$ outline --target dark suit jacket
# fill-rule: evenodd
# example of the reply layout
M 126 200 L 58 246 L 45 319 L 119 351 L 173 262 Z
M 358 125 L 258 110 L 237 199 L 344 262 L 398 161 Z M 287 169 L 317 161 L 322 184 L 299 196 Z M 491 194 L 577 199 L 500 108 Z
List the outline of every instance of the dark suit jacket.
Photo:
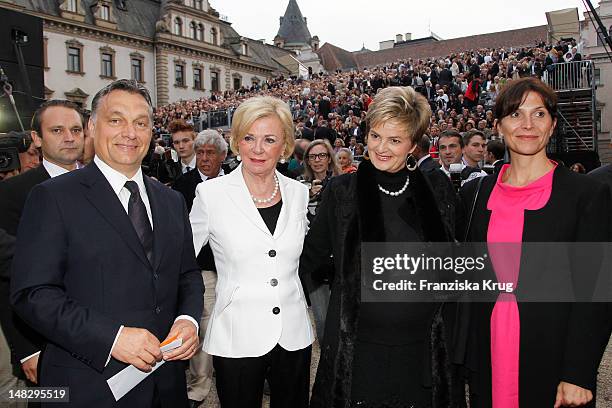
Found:
M 556 268 L 558 260 L 565 257 L 558 253 L 533 255 L 533 247 L 523 247 L 517 289 L 518 306 L 520 314 L 519 402 L 521 407 L 542 407 L 554 405 L 557 386 L 560 380 L 593 390 L 596 384 L 597 368 L 609 339 L 612 322 L 608 306 L 604 303 L 563 303 L 521 302 L 521 293 L 554 281 L 564 280 L 563 270 Z M 522 242 L 606 242 L 610 240 L 610 194 L 604 186 L 588 177 L 574 173 L 559 165 L 554 172 L 551 197 L 543 209 L 525 212 Z M 479 404 L 472 404 L 475 408 L 491 407 L 490 319 L 493 303 L 473 303 L 472 324 L 470 331 L 473 335 L 468 364 L 475 373 L 470 389 L 478 396 Z M 474 242 L 486 242 L 491 211 L 487 209 L 488 200 L 495 185 L 496 176 L 490 175 L 483 180 L 476 204 L 468 240 Z M 591 254 L 571 270 L 571 283 L 575 291 L 580 292 L 595 286 L 595 278 L 587 273 L 589 264 L 596 261 Z M 468 213 L 473 202 L 478 181 L 474 180 L 466 184 L 460 192 Z M 547 281 L 546 276 L 551 273 L 556 277 Z
M 25 378 L 21 365 L 20 360 L 35 353 L 43 348 L 45 342 L 43 337 L 30 327 L 14 313 L 9 301 L 10 267 L 13 258 L 14 244 L 1 266 L 0 279 L 0 322 L 10 348 L 14 375 L 20 378 Z M 7 236 L 15 238 L 26 200 L 32 188 L 50 178 L 48 173 L 42 164 L 36 168 L 4 181 L 0 182 L 0 228 L 6 232 Z M 30 255 L 36 255 L 37 251 Z
M 195 191 L 197 186 L 202 180 L 202 179 L 197 168 L 195 168 L 184 174 L 176 180 L 172 188 L 182 194 L 185 200 L 188 211 L 190 211 L 195 197 Z
M 424 172 L 429 171 L 435 170 L 440 168 L 440 165 L 435 162 L 431 157 L 427 157 L 423 162 L 421 162 L 419 166 L 420 170 Z
M 203 285 L 201 275 L 195 260 L 191 230 L 183 198 L 176 192 L 145 176 L 144 180 L 152 213 L 154 241 L 153 258 L 150 262 L 125 210 L 108 182 L 93 162 L 85 168 L 50 180 L 35 187 L 25 205 L 23 220 L 20 224 L 16 251 L 11 278 L 11 301 L 17 313 L 40 332 L 49 342 L 39 361 L 40 386 L 70 386 L 70 405 L 77 407 L 125 407 L 150 406 L 156 390 L 161 405 L 173 407 L 187 404 L 184 362 L 167 362 L 115 404 L 106 380 L 127 366 L 113 358 L 105 365 L 120 326 L 144 328 L 161 340 L 165 339 L 177 315 L 189 315 L 199 322 L 203 307 Z
M 588 173 L 588 175 L 609 186 L 612 191 L 612 164 L 607 164 L 609 165 L 602 166 L 595 169 Z
M 327 139 L 330 143 L 333 147 L 334 145 L 335 140 L 338 136 L 338 135 L 336 131 L 330 128 L 321 126 L 317 127 L 314 131 L 314 139 Z
M 188 211 L 191 211 L 192 206 L 195 196 L 196 186 L 203 181 L 197 168 L 186 173 L 175 182 L 173 189 L 180 192 L 185 199 Z M 197 256 L 198 265 L 201 269 L 216 272 L 213 254 L 209 244 L 206 244 Z

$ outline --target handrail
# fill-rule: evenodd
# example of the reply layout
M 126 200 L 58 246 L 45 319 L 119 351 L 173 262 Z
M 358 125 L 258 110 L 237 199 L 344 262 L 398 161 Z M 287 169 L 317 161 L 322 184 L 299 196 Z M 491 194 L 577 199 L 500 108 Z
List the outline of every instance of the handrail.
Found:
M 561 112 L 558 112 L 559 117 L 560 117 L 576 136 L 581 143 L 583 144 L 586 149 L 590 149 L 588 145 L 586 143 L 574 128 L 565 117 Z
M 560 63 L 556 63 L 548 66 L 544 72 L 543 81 L 553 88 L 556 91 L 588 89 L 594 90 L 595 86 L 594 75 L 594 67 L 591 60 L 585 60 L 583 61 L 576 61 Z

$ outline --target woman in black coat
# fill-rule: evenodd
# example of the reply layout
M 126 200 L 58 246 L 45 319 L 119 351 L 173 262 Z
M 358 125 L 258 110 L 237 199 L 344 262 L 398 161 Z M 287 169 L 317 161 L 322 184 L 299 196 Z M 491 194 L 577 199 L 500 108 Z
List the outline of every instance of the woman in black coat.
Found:
M 591 179 L 572 172 L 547 158 L 546 146 L 556 124 L 556 95 L 547 85 L 534 78 L 525 78 L 509 83 L 499 95 L 496 105 L 497 128 L 510 152 L 511 164 L 503 166 L 500 173 L 466 184 L 461 192 L 467 212 L 472 214 L 467 237 L 471 242 L 487 242 L 490 252 L 499 241 L 509 249 L 512 242 L 519 251 L 509 277 L 508 270 L 509 261 L 493 263 L 491 279 L 514 282 L 516 288 L 511 296 L 493 303 L 473 303 L 470 331 L 472 335 L 468 361 L 473 374 L 470 386 L 473 408 L 595 406 L 594 398 L 597 370 L 610 335 L 612 321 L 607 303 L 590 303 L 604 259 L 605 248 L 596 244 L 580 244 L 610 241 L 610 197 L 606 187 Z M 576 302 L 568 302 L 567 292 L 578 298 Z
M 423 175 L 413 160 L 407 159 L 428 126 L 431 113 L 428 102 L 411 88 L 392 87 L 380 91 L 367 113 L 369 158 L 360 164 L 357 172 L 332 178 L 326 189 L 316 217 L 306 238 L 300 264 L 300 275 L 309 287 L 322 279 L 315 274 L 320 265 L 332 254 L 334 259 L 334 275 L 330 277 L 331 295 L 321 347 L 321 355 L 311 400 L 312 408 L 385 407 L 444 408 L 460 406 L 462 387 L 455 379 L 450 346 L 451 321 L 444 320 L 445 315 L 454 315 L 451 305 L 436 303 L 383 303 L 361 302 L 361 244 L 367 242 L 447 242 L 452 240 L 455 208 L 454 193 L 448 179 L 438 170 Z

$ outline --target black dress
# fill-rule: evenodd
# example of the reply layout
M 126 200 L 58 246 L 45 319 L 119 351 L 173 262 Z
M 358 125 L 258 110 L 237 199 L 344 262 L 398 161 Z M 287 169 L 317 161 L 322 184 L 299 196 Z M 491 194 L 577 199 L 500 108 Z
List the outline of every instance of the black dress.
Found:
M 351 397 L 355 406 L 362 402 L 365 406 L 422 407 L 429 407 L 431 402 L 431 390 L 423 384 L 426 361 L 429 355 L 428 344 L 433 316 L 437 305 L 433 303 L 418 303 L 362 302 L 360 310 L 353 366 Z M 388 242 L 417 242 L 421 240 L 418 234 L 400 215 L 400 209 L 407 199 L 405 193 L 395 197 L 379 191 L 378 198 L 381 203 L 381 210 L 386 240 Z M 405 170 L 396 173 L 376 172 L 376 179 L 380 185 L 388 191 L 399 191 L 405 184 L 409 172 Z
M 369 242 L 448 242 L 452 240 L 455 208 L 455 194 L 448 178 L 440 171 L 422 173 L 418 169 L 409 173 L 410 185 L 400 197 L 390 197 L 379 192 L 378 183 L 391 192 L 403 188 L 407 174 L 403 171 L 395 175 L 381 173 L 367 160 L 361 163 L 357 172 L 333 177 L 325 190 L 315 219 L 311 222 L 300 261 L 300 276 L 307 287 L 320 278 L 314 275 L 332 254 L 335 268 L 330 272 L 331 296 L 325 323 L 325 336 L 321 342 L 321 354 L 310 403 L 311 408 L 390 407 L 411 407 L 453 408 L 464 406 L 465 392 L 461 383 L 456 380 L 452 364 L 462 356 L 456 353 L 453 316 L 447 319 L 442 304 L 376 304 L 361 301 L 361 244 Z

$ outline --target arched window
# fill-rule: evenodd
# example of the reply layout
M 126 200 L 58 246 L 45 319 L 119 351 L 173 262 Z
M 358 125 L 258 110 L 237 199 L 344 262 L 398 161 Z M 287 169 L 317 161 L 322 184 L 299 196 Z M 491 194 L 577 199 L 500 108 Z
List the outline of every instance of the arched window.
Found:
M 211 30 L 211 40 L 212 44 L 217 45 L 218 45 L 217 31 L 215 27 L 212 27 Z
M 197 41 L 198 37 L 197 26 L 195 22 L 192 21 L 190 24 L 190 38 L 196 39 Z
M 204 25 L 200 23 L 197 27 L 197 39 L 201 41 L 205 40 L 204 39 Z
M 176 17 L 174 21 L 174 31 L 176 35 L 182 35 L 182 24 L 183 26 L 182 20 L 180 17 Z

